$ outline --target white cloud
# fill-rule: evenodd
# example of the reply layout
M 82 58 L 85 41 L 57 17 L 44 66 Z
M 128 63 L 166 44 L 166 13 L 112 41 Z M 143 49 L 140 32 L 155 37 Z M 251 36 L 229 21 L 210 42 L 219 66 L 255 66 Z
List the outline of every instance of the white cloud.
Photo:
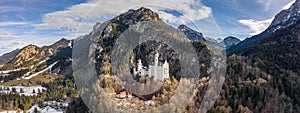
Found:
M 6 26 L 10 26 L 21 25 L 26 25 L 29 23 L 25 22 L 0 22 L 0 27 Z
M 102 0 L 100 1 L 96 0 L 92 0 L 85 3 L 83 3 L 72 6 L 62 11 L 53 12 L 43 15 L 42 23 L 34 25 L 37 29 L 52 29 L 69 30 L 74 31 L 81 30 L 81 32 L 89 32 L 92 28 L 93 24 L 100 21 L 102 22 L 111 18 L 115 16 L 132 8 L 137 8 L 141 6 L 150 6 L 151 9 L 159 13 L 160 17 L 167 22 L 180 24 L 181 23 L 187 23 L 190 21 L 196 21 L 207 18 L 209 17 L 212 11 L 211 8 L 201 5 L 200 0 L 146 0 L 148 1 L 140 0 Z M 186 16 L 181 16 L 177 17 L 171 14 L 164 11 L 167 7 L 171 8 Z M 78 29 L 78 26 L 81 26 L 81 29 Z
M 264 20 L 259 20 L 249 19 L 239 20 L 239 24 L 240 22 L 241 24 L 249 27 L 251 31 L 250 34 L 251 35 L 255 35 L 260 33 L 266 29 L 267 29 L 269 25 L 270 25 L 274 18 L 273 16 L 272 18 Z M 289 1 L 291 1 L 284 5 L 284 1 L 286 3 L 288 1 L 275 0 L 257 0 L 257 2 L 265 6 L 265 9 L 266 11 L 270 9 L 268 8 L 275 9 L 274 7 L 276 6 L 277 7 L 282 7 L 282 9 L 280 10 L 289 9 L 293 3 L 295 3 L 296 0 L 287 0 Z M 273 4 L 273 6 L 271 6 L 273 2 L 278 4 Z
M 294 4 L 296 0 L 292 0 L 292 1 L 285 5 L 282 9 L 282 10 L 289 9 L 293 4 L 293 2 Z
M 0 55 L 10 52 L 18 48 L 20 49 L 27 45 L 32 44 L 39 46 L 49 45 L 60 39 L 61 38 L 55 38 L 45 34 L 46 35 L 38 35 L 34 33 L 36 32 L 31 32 L 25 33 L 22 35 L 15 35 L 5 30 L 1 29 L 0 30 L 0 44 L 1 42 L 0 49 Z
M 255 35 L 260 33 L 266 29 L 271 23 L 274 18 L 270 18 L 270 19 L 260 21 L 251 19 L 247 20 L 239 20 L 239 23 L 244 24 L 242 25 L 248 26 L 251 30 L 250 35 Z
M 0 30 L 0 39 L 2 37 L 11 35 L 8 31 L 1 29 Z
M 150 0 L 152 1 L 136 0 L 91 0 L 84 3 L 74 5 L 64 10 L 60 11 L 51 12 L 43 15 L 42 23 L 32 25 L 32 24 L 25 22 L 0 22 L 0 26 L 18 26 L 27 25 L 34 26 L 38 30 L 54 30 L 52 29 L 59 30 L 53 34 L 39 34 L 35 32 L 26 32 L 17 35 L 0 29 L 0 55 L 11 51 L 17 48 L 21 48 L 29 44 L 32 44 L 40 46 L 47 45 L 51 44 L 62 37 L 53 36 L 55 35 L 63 35 L 75 37 L 79 35 L 87 33 L 91 31 L 95 23 L 100 21 L 101 22 L 108 20 L 117 15 L 124 12 L 128 11 L 128 9 L 137 8 L 144 6 L 149 8 L 158 13 L 162 19 L 169 22 L 178 24 L 183 23 L 187 23 L 190 21 L 196 21 L 210 17 L 211 12 L 211 8 L 207 7 L 201 5 L 200 0 Z M 163 11 L 167 9 L 167 8 L 167 7 L 172 8 L 185 16 L 176 17 Z M 0 7 L 0 8 L 11 11 L 17 10 L 14 8 L 4 7 Z

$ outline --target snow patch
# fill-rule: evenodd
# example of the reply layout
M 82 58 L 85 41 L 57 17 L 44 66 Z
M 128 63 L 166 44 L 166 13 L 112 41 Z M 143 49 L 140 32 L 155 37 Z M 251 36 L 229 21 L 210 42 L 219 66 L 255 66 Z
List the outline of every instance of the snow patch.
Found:
M 52 64 L 43 70 L 40 71 L 34 74 L 26 76 L 23 76 L 22 79 L 31 79 L 31 78 L 39 75 L 40 74 L 41 74 L 50 69 L 56 64 L 59 62 L 57 60 L 56 62 Z M 27 73 L 26 72 L 26 74 L 27 74 Z
M 1 113 L 18 113 L 18 111 L 14 110 L 10 110 L 12 111 L 6 111 L 0 112 Z
M 11 72 L 20 71 L 21 69 L 20 67 L 19 69 L 9 70 L 4 71 L 0 71 L 0 74 L 7 74 Z
M 72 41 L 70 41 L 68 45 L 71 49 L 72 47 Z
M 0 94 L 9 94 L 13 92 L 13 89 L 15 89 L 15 93 L 18 93 L 19 95 L 30 96 L 36 96 L 39 92 L 41 93 L 46 90 L 47 90 L 47 88 L 40 86 L 32 86 L 28 87 L 24 86 L 0 86 Z
M 58 110 L 55 109 L 49 106 L 47 106 L 43 108 L 40 108 L 37 104 L 33 106 L 25 113 L 35 113 L 35 110 L 41 113 L 64 113 L 64 111 Z

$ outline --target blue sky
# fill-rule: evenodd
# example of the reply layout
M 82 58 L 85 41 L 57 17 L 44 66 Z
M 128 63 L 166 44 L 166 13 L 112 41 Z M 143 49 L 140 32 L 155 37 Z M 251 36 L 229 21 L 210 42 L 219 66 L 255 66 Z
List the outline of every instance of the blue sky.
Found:
M 67 38 L 72 39 L 89 32 L 92 30 L 92 26 L 97 22 L 103 22 L 125 11 L 129 8 L 136 8 L 142 6 L 147 6 L 158 13 L 163 20 L 171 25 L 176 26 L 180 24 L 185 24 L 198 31 L 202 32 L 206 37 L 221 38 L 228 36 L 235 36 L 241 39 L 260 33 L 263 30 L 269 25 L 275 15 L 283 9 L 291 5 L 294 0 L 163 0 L 152 0 L 148 1 L 142 0 L 0 0 L 0 55 L 13 50 L 17 48 L 21 48 L 29 44 L 34 44 L 39 46 L 48 45 L 53 43 L 61 38 Z

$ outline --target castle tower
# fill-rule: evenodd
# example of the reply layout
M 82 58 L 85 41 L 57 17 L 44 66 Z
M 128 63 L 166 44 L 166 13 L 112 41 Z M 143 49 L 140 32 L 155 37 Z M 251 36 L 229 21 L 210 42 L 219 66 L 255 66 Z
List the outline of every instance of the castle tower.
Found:
M 155 55 L 154 64 L 154 66 L 158 66 L 158 62 L 159 56 L 158 50 Z
M 137 65 L 137 71 L 140 71 L 141 70 L 143 66 L 141 60 L 142 59 L 139 59 Z
M 164 78 L 169 78 L 169 65 L 167 61 L 166 59 L 163 65 L 163 72 Z

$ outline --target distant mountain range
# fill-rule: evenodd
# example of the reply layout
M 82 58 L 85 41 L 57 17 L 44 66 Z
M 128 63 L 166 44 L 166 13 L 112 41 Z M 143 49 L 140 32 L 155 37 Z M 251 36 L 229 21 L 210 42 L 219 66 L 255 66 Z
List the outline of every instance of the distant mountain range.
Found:
M 3 69 L 14 69 L 22 67 L 29 67 L 40 62 L 40 61 L 48 59 L 53 56 L 57 54 L 58 51 L 62 48 L 68 47 L 71 41 L 66 39 L 62 39 L 49 46 L 47 46 L 41 47 L 41 48 L 34 45 L 30 45 L 23 47 L 25 48 L 15 50 L 0 57 L 3 58 L 0 63 L 4 66 L 0 67 Z
M 8 53 L 4 54 L 1 56 L 0 57 L 0 64 L 2 64 L 6 62 L 11 60 L 13 58 L 19 53 L 20 49 L 15 49 L 17 50 L 14 50 Z

